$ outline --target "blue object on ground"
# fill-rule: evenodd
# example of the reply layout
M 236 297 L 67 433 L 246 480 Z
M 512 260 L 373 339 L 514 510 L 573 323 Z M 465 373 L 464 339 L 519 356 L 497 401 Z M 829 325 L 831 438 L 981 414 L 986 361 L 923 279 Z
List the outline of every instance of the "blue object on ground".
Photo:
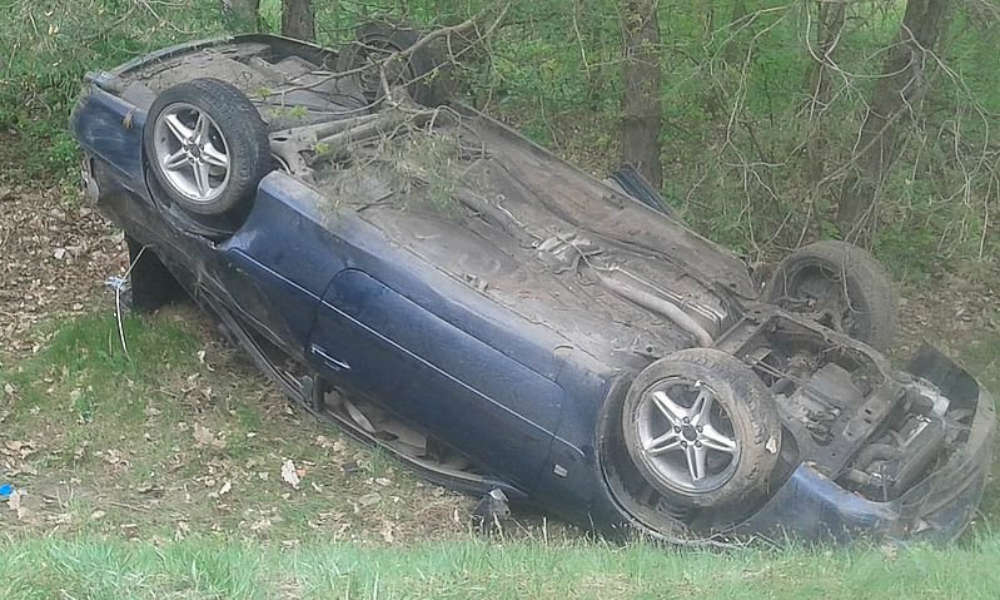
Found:
M 14 489 L 11 484 L 5 484 L 0 487 L 0 500 L 5 500 L 9 498 L 13 493 Z

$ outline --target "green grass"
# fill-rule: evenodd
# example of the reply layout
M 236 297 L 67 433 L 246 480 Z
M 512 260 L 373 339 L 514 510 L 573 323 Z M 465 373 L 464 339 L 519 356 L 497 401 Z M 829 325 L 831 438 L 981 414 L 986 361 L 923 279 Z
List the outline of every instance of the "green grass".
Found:
M 105 313 L 66 322 L 53 333 L 47 347 L 32 359 L 18 363 L 16 367 L 0 373 L 0 385 L 9 384 L 19 391 L 21 407 L 30 410 L 45 411 L 55 418 L 52 424 L 61 425 L 76 420 L 88 421 L 113 418 L 115 428 L 141 419 L 150 396 L 136 391 L 153 386 L 165 372 L 190 367 L 195 360 L 197 342 L 190 327 L 178 322 L 165 321 L 152 328 L 146 319 L 127 317 L 122 324 L 127 348 L 123 349 L 115 319 Z M 7 435 L 27 432 L 16 425 L 6 431 Z
M 994 598 L 1000 582 L 1000 543 L 990 538 L 962 548 L 943 550 L 930 548 L 842 550 L 789 549 L 780 551 L 746 550 L 719 552 L 668 549 L 644 545 L 621 547 L 606 544 L 525 542 L 499 543 L 472 540 L 417 544 L 403 548 L 377 548 L 319 542 L 291 550 L 261 543 L 235 543 L 203 538 L 157 544 L 87 537 L 63 540 L 24 540 L 0 545 L 0 594 L 5 598 L 233 598 L 406 598 L 579 599 L 727 598 L 745 600 L 817 598 L 897 599 Z
M 26 491 L 32 514 L 20 520 L 10 511 L 0 510 L 0 527 L 23 539 L 50 530 L 57 521 L 60 532 L 172 537 L 200 531 L 225 536 L 282 541 L 328 539 L 375 540 L 429 537 L 466 529 L 465 521 L 454 522 L 453 511 L 464 506 L 465 498 L 417 482 L 392 459 L 342 438 L 339 432 L 289 407 L 286 399 L 241 355 L 211 336 L 212 324 L 193 307 L 180 305 L 150 317 L 129 317 L 123 322 L 128 354 L 123 351 L 114 314 L 96 314 L 49 327 L 47 346 L 31 357 L 0 356 L 0 466 L 7 457 L 14 474 L 0 473 L 0 479 Z M 288 459 L 303 471 L 301 487 L 294 489 L 280 479 L 280 467 Z M 25 457 L 3 453 L 9 444 L 32 449 Z M 378 493 L 376 503 L 359 507 L 357 498 Z M 424 514 L 424 522 L 408 518 L 412 514 Z
M 964 346 L 961 359 L 980 379 L 993 393 L 995 397 L 1000 398 L 1000 334 L 987 332 L 980 335 Z

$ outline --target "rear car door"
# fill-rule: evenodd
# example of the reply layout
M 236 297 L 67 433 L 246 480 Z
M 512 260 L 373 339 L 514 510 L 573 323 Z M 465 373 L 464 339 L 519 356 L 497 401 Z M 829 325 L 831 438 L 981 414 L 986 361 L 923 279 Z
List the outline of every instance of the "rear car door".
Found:
M 562 388 L 383 284 L 359 269 L 345 269 L 334 277 L 320 304 L 308 352 L 319 369 L 347 387 L 368 394 L 402 418 L 420 424 L 443 441 L 482 463 L 493 473 L 527 490 L 533 486 L 542 466 L 547 459 L 562 405 Z

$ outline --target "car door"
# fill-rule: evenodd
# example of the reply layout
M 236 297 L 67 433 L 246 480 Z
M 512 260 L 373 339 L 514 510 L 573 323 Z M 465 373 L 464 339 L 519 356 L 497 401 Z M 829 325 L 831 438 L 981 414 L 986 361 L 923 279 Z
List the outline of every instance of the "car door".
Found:
M 273 172 L 262 180 L 251 211 L 241 228 L 230 238 L 216 245 L 207 255 L 202 284 L 213 288 L 217 296 L 245 322 L 293 357 L 302 358 L 313 326 L 316 308 L 331 278 L 345 266 L 336 247 L 336 240 L 312 214 L 313 207 L 323 200 L 316 193 L 280 172 Z
M 359 269 L 346 269 L 334 277 L 319 308 L 308 352 L 318 368 L 346 386 L 369 394 L 400 417 L 422 425 L 442 440 L 480 462 L 496 474 L 526 489 L 531 489 L 548 455 L 562 405 L 563 390 L 555 384 L 390 288 Z

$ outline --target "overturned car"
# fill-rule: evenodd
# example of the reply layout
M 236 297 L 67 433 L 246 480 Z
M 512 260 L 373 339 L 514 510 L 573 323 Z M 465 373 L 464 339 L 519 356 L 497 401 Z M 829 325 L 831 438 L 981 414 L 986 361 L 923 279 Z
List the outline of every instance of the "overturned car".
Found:
M 590 528 L 639 532 L 676 542 L 745 535 L 847 540 L 860 535 L 952 539 L 971 521 L 988 473 L 995 420 L 992 398 L 968 374 L 932 348 L 924 348 L 905 371 L 894 370 L 883 355 L 895 330 L 895 297 L 885 273 L 865 251 L 840 242 L 819 242 L 789 255 L 764 282 L 737 257 L 684 227 L 636 172 L 626 169 L 601 182 L 560 160 L 493 119 L 445 98 L 431 45 L 415 46 L 414 31 L 373 25 L 362 29 L 357 43 L 339 52 L 272 36 L 242 36 L 181 45 L 93 75 L 72 116 L 72 131 L 85 151 L 84 180 L 90 196 L 125 230 L 133 256 L 132 285 L 137 307 L 155 307 L 178 281 L 292 398 L 362 441 L 382 447 L 437 483 L 479 495 L 500 489 L 512 502 L 532 503 Z

